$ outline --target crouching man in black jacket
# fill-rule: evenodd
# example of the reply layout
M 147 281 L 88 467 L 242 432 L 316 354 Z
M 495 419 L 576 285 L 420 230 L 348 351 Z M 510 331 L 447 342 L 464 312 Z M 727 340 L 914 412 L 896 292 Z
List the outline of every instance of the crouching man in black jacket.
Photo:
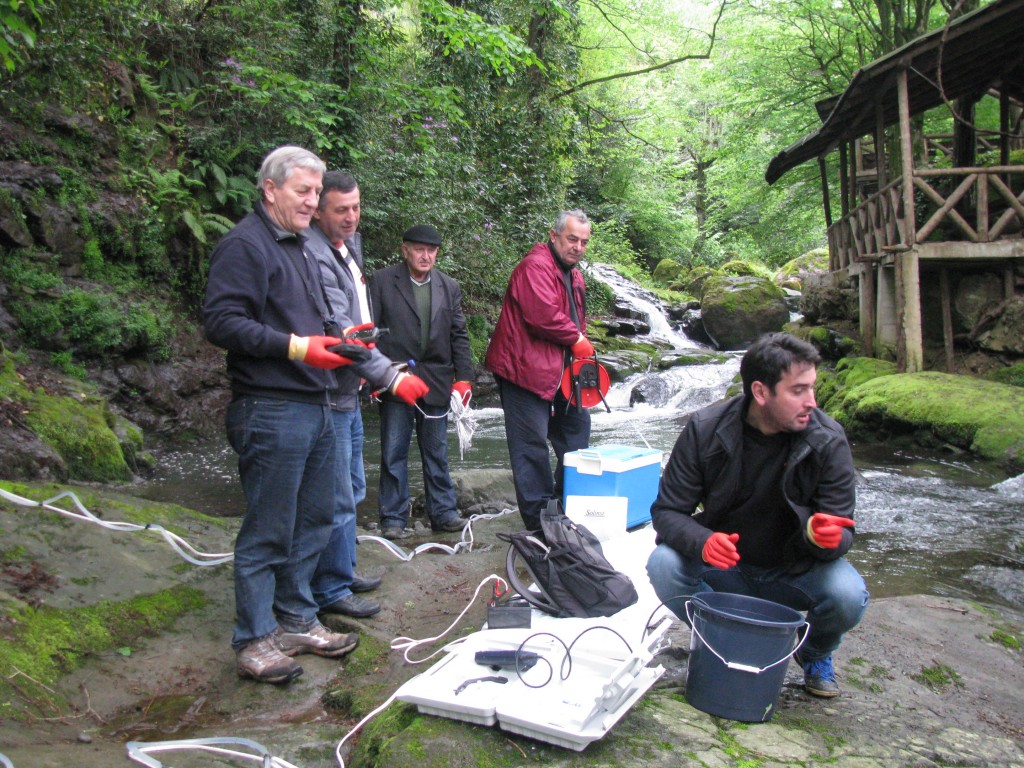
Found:
M 807 612 L 809 634 L 796 658 L 804 669 L 805 690 L 816 696 L 835 697 L 839 692 L 831 659 L 844 634 L 858 624 L 870 599 L 861 575 L 843 558 L 854 539 L 855 474 L 850 449 L 842 427 L 816 407 L 814 388 L 820 356 L 813 346 L 785 333 L 765 335 L 745 352 L 740 368 L 744 394 L 694 413 L 675 444 L 651 510 L 658 543 L 646 566 L 657 595 L 678 616 L 684 619 L 686 599 L 700 591 L 721 591 L 758 597 Z

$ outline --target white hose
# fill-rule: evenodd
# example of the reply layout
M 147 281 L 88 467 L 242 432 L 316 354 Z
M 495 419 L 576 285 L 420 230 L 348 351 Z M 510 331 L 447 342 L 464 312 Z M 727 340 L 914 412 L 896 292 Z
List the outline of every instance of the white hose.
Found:
M 294 764 L 272 755 L 259 743 L 243 738 L 220 737 L 154 742 L 128 742 L 126 746 L 129 758 L 134 761 L 150 768 L 162 768 L 163 764 L 154 758 L 149 756 L 149 752 L 192 750 L 198 750 L 261 762 L 265 768 L 298 768 Z M 248 747 L 259 754 L 252 754 L 218 746 L 230 744 Z
M 110 530 L 121 531 L 150 531 L 160 534 L 180 556 L 193 565 L 202 566 L 214 566 L 233 561 L 233 553 L 204 553 L 197 550 L 179 536 L 156 524 L 139 524 L 116 521 L 105 521 L 95 516 L 84 506 L 73 492 L 65 491 L 43 502 L 38 502 L 22 497 L 0 488 L 0 497 L 21 506 L 30 507 L 39 507 L 71 518 L 89 522 Z M 53 503 L 63 498 L 69 498 L 74 506 L 74 510 L 69 510 L 54 506 Z
M 416 547 L 411 551 L 406 550 L 392 541 L 379 536 L 371 535 L 358 535 L 357 542 L 371 541 L 381 544 L 396 557 L 406 562 L 410 561 L 418 554 L 422 552 L 436 549 L 453 556 L 461 551 L 472 552 L 474 544 L 474 538 L 471 525 L 478 520 L 488 520 L 514 513 L 513 509 L 505 508 L 501 512 L 490 514 L 474 514 L 468 518 L 462 531 L 460 541 L 453 546 L 435 542 L 424 543 Z

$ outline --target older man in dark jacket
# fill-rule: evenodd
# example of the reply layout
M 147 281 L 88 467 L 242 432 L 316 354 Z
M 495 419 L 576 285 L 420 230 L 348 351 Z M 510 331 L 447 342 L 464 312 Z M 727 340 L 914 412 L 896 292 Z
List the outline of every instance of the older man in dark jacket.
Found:
M 831 697 L 839 694 L 831 657 L 844 635 L 860 621 L 869 599 L 862 577 L 842 556 L 850 549 L 854 538 L 855 474 L 849 446 L 841 426 L 815 407 L 814 387 L 819 356 L 814 347 L 787 334 L 768 334 L 748 349 L 740 366 L 745 394 L 695 413 L 679 437 L 664 472 L 657 497 L 651 509 L 658 545 L 648 561 L 648 572 L 658 597 L 682 619 L 687 599 L 698 591 L 719 591 L 756 596 L 807 612 L 810 628 L 798 658 L 804 669 L 805 687 L 814 696 Z
M 434 531 L 459 531 L 464 527 L 457 509 L 455 489 L 449 473 L 447 443 L 447 416 L 453 392 L 466 403 L 471 395 L 472 360 L 460 286 L 453 278 L 434 268 L 442 241 L 437 229 L 423 223 L 409 228 L 403 235 L 402 262 L 374 273 L 371 280 L 371 304 L 377 327 L 389 329 L 377 344 L 381 352 L 395 362 L 406 362 L 431 390 L 413 407 L 386 393 L 381 400 L 381 464 L 379 497 L 382 534 L 391 540 L 405 537 L 411 502 L 408 479 L 408 454 L 414 425 L 420 450 L 428 518 Z
M 319 275 L 302 234 L 317 207 L 325 165 L 312 152 L 286 145 L 266 156 L 257 179 L 261 197 L 252 212 L 222 238 L 212 253 L 203 314 L 205 333 L 211 342 L 227 350 L 227 366 L 233 397 L 226 414 L 227 438 L 236 452 L 247 508 L 233 549 L 236 614 L 233 639 L 238 675 L 264 682 L 285 683 L 302 674 L 302 667 L 290 657 L 304 652 L 336 658 L 351 652 L 360 640 L 356 634 L 332 632 L 320 624 L 310 582 L 332 527 L 335 484 L 336 444 L 331 412 L 338 393 L 336 369 L 353 361 L 330 350 L 343 342 L 327 332 L 329 317 L 319 291 Z

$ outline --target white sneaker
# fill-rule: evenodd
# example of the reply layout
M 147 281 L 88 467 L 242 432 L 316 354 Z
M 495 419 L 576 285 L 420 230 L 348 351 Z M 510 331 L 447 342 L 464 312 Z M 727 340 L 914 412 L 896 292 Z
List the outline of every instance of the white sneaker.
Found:
M 320 656 L 333 658 L 342 656 L 354 650 L 359 645 L 359 635 L 352 633 L 336 633 L 320 624 L 318 624 L 304 632 L 288 632 L 281 630 L 276 637 L 282 653 L 286 656 L 292 656 L 305 653 L 312 653 Z

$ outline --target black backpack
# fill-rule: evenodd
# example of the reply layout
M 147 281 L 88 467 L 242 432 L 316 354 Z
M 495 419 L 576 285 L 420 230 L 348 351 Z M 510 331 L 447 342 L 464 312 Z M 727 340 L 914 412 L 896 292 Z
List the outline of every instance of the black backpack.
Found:
M 540 610 L 558 617 L 587 617 L 610 616 L 638 601 L 637 591 L 628 576 L 614 569 L 604 556 L 600 542 L 593 533 L 564 515 L 557 499 L 551 501 L 541 516 L 541 530 L 498 535 L 510 543 L 506 564 L 510 588 Z M 540 589 L 540 594 L 529 589 L 517 572 L 520 564 Z

